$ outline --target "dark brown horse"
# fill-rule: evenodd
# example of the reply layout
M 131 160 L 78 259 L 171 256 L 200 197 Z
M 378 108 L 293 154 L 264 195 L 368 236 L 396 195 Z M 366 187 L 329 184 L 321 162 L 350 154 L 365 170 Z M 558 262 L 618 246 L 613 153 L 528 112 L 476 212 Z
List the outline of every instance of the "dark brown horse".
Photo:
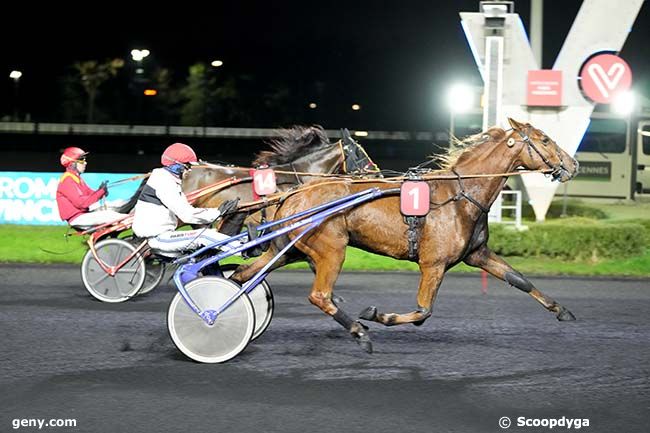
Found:
M 308 127 L 298 126 L 277 131 L 278 137 L 269 141 L 270 150 L 260 152 L 252 163 L 254 167 L 267 166 L 284 173 L 276 173 L 278 190 L 283 191 L 293 186 L 313 180 L 315 177 L 299 173 L 338 174 L 371 174 L 379 171 L 360 144 L 353 140 L 345 129 L 342 142 L 330 143 L 326 133 L 321 126 L 316 125 Z M 187 194 L 200 189 L 235 177 L 243 181 L 199 198 L 193 204 L 199 207 L 217 207 L 224 201 L 237 198 L 244 202 L 253 200 L 252 183 L 248 168 L 206 163 L 187 172 L 183 180 L 183 191 Z M 122 213 L 129 213 L 135 205 L 146 182 L 146 178 L 131 198 L 116 211 Z M 241 225 L 233 221 L 231 234 L 238 232 Z
M 279 190 L 283 191 L 298 184 L 304 183 L 314 179 L 314 177 L 298 173 L 341 174 L 350 174 L 357 169 L 363 169 L 367 164 L 369 168 L 376 168 L 363 149 L 356 141 L 349 139 L 342 143 L 330 143 L 326 134 L 321 126 L 304 127 L 296 126 L 292 128 L 278 131 L 279 137 L 268 141 L 272 150 L 260 152 L 252 163 L 254 167 L 269 166 L 277 171 L 292 172 L 290 173 L 276 173 L 276 182 Z M 208 165 L 192 169 L 183 180 L 183 190 L 187 193 L 232 177 L 244 178 L 250 176 L 248 170 L 234 167 L 215 165 Z M 242 182 L 198 200 L 194 205 L 198 207 L 217 207 L 224 201 L 238 197 L 242 202 L 253 201 L 252 182 Z
M 409 323 L 420 325 L 430 316 L 439 286 L 446 271 L 461 262 L 483 269 L 496 277 L 529 294 L 560 320 L 575 320 L 573 314 L 554 300 L 543 294 L 528 280 L 488 248 L 487 212 L 506 182 L 507 177 L 500 176 L 460 179 L 465 175 L 511 172 L 520 167 L 532 170 L 548 169 L 554 179 L 563 182 L 570 180 L 577 172 L 577 162 L 544 133 L 528 124 L 523 125 L 511 119 L 512 132 L 495 127 L 466 140 L 468 146 L 455 153 L 447 156 L 446 172 L 452 179 L 427 181 L 431 188 L 431 207 L 421 231 L 418 261 L 421 273 L 416 310 L 405 314 L 378 312 L 374 306 L 361 312 L 360 319 L 375 321 L 388 326 Z M 367 352 L 373 351 L 366 327 L 353 319 L 334 303 L 333 287 L 343 264 L 347 245 L 399 259 L 409 259 L 409 246 L 406 233 L 407 227 L 400 212 L 399 196 L 387 196 L 362 205 L 330 218 L 296 244 L 297 251 L 283 257 L 273 269 L 306 256 L 315 274 L 315 280 L 309 298 L 311 302 L 346 328 Z M 288 198 L 277 211 L 276 217 L 281 218 L 310 208 L 318 204 L 348 195 L 372 187 L 386 189 L 395 187 L 395 183 L 377 182 L 357 183 L 342 181 L 318 184 Z M 232 278 L 238 281 L 246 281 L 267 263 L 287 240 L 278 238 L 267 252 L 251 265 L 241 267 Z M 295 237 L 301 229 L 289 233 L 290 238 Z

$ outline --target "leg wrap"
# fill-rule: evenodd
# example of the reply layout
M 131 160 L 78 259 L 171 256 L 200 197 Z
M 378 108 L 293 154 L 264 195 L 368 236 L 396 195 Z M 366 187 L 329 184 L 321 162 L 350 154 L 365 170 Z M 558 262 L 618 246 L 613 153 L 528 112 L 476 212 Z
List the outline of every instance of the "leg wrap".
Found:
M 506 282 L 515 287 L 529 294 L 534 288 L 534 287 L 523 275 L 516 271 L 513 272 L 506 272 L 504 278 Z
M 354 322 L 347 314 L 340 309 L 338 309 L 336 313 L 332 316 L 336 322 L 337 322 L 347 329 L 349 330 Z

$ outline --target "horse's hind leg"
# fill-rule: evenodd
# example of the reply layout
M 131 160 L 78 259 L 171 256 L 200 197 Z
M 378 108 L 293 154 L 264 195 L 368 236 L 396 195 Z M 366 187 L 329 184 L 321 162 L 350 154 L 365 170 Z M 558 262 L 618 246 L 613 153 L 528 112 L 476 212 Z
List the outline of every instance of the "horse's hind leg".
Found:
M 418 308 L 414 311 L 405 314 L 391 313 L 382 313 L 378 312 L 376 307 L 372 306 L 367 308 L 359 314 L 359 318 L 366 320 L 371 320 L 389 326 L 408 323 L 412 323 L 418 326 L 422 324 L 431 314 L 432 308 L 434 302 L 441 282 L 444 274 L 444 266 L 433 266 L 420 264 L 421 275 L 417 299 Z
M 494 276 L 527 293 L 540 303 L 549 311 L 555 313 L 558 320 L 562 321 L 575 320 L 575 316 L 566 308 L 558 303 L 553 299 L 539 291 L 533 284 L 520 273 L 512 268 L 509 264 L 491 250 L 485 244 L 483 246 L 465 258 L 465 263 L 472 266 L 481 268 Z

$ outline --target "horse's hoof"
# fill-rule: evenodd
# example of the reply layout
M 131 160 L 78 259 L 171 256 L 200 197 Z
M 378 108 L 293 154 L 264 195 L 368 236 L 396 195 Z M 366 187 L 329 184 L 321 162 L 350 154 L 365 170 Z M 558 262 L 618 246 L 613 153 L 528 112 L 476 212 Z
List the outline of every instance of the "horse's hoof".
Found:
M 359 322 L 355 322 L 350 331 L 355 340 L 364 351 L 368 353 L 373 353 L 373 348 L 372 343 L 369 336 L 368 327 Z
M 359 318 L 362 319 L 366 320 L 373 321 L 376 319 L 377 315 L 377 308 L 374 306 L 370 306 L 365 309 L 360 313 L 359 314 Z
M 576 317 L 567 309 L 565 307 L 561 306 L 559 311 L 556 317 L 560 321 L 575 321 Z
M 247 259 L 258 257 L 262 255 L 265 251 L 264 249 L 259 246 L 257 246 L 242 252 L 242 258 Z
M 421 319 L 423 320 L 420 320 L 412 322 L 413 324 L 414 325 L 419 327 L 420 326 L 424 323 L 426 319 Z
M 337 305 L 345 302 L 345 299 L 341 297 L 333 294 L 331 299 L 334 304 Z
M 357 342 L 360 346 L 366 353 L 371 354 L 373 353 L 373 349 L 372 342 L 368 339 L 364 340 L 362 339 L 358 339 Z

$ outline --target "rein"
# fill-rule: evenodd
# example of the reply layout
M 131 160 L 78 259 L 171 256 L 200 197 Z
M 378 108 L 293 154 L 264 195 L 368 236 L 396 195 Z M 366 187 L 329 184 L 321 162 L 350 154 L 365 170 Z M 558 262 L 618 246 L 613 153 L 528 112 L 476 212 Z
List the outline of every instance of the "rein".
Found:
M 340 179 L 300 186 L 285 192 L 273 194 L 268 196 L 263 200 L 258 200 L 239 204 L 239 211 L 245 211 L 254 210 L 261 204 L 268 205 L 272 205 L 285 200 L 292 195 L 312 189 L 323 185 L 341 183 L 375 183 L 396 184 L 409 179 L 409 176 L 401 176 L 388 179 L 384 178 L 370 179 L 354 179 L 354 178 L 339 180 Z M 544 170 L 522 170 L 510 172 L 487 174 L 475 174 L 461 175 L 457 173 L 453 175 L 443 175 L 425 174 L 421 176 L 421 181 L 442 180 L 455 180 L 479 178 L 507 177 L 533 173 L 538 173 L 547 174 L 552 171 L 546 169 Z M 458 200 L 457 195 L 440 204 L 436 203 L 431 203 L 441 206 L 449 202 Z M 484 210 L 485 208 L 479 204 L 479 209 Z M 463 187 L 461 182 L 461 192 L 464 193 Z M 470 197 L 466 192 L 466 197 Z
M 150 175 L 150 173 L 145 173 L 147 174 L 137 175 L 129 178 L 118 180 L 108 184 L 107 187 L 112 187 L 126 183 L 136 180 L 141 179 L 148 178 Z
M 300 185 L 290 190 L 269 195 L 262 199 L 239 204 L 239 212 L 259 210 L 281 202 L 293 195 L 326 184 L 331 184 L 343 182 L 350 183 L 385 183 L 389 184 L 400 183 L 411 178 L 409 174 L 388 178 L 359 179 L 360 175 L 325 173 L 317 173 L 277 170 L 276 173 L 295 176 Z M 534 173 L 548 174 L 553 175 L 565 169 L 561 156 L 557 154 L 560 161 L 559 166 L 554 166 L 540 151 L 529 137 L 529 129 L 525 132 L 517 131 L 523 137 L 519 141 L 527 145 L 528 151 L 532 158 L 531 147 L 550 169 L 528 170 L 520 170 L 508 172 L 483 174 L 468 174 L 462 175 L 452 168 L 452 174 L 442 174 L 448 170 L 432 170 L 420 176 L 421 181 L 444 180 L 457 180 L 461 189 L 458 193 L 441 203 L 429 202 L 434 206 L 439 207 L 453 201 L 457 201 L 464 197 L 484 213 L 490 213 L 488 209 L 466 192 L 462 180 L 467 179 L 505 177 Z M 307 185 L 303 184 L 299 176 L 305 176 L 329 178 L 333 180 Z M 223 168 L 229 168 L 233 170 L 250 170 L 250 168 L 234 166 L 223 166 Z M 345 161 L 342 139 L 336 144 L 340 145 L 344 165 Z M 368 174 L 377 172 L 366 172 L 361 175 Z M 203 167 L 215 167 L 211 164 Z

